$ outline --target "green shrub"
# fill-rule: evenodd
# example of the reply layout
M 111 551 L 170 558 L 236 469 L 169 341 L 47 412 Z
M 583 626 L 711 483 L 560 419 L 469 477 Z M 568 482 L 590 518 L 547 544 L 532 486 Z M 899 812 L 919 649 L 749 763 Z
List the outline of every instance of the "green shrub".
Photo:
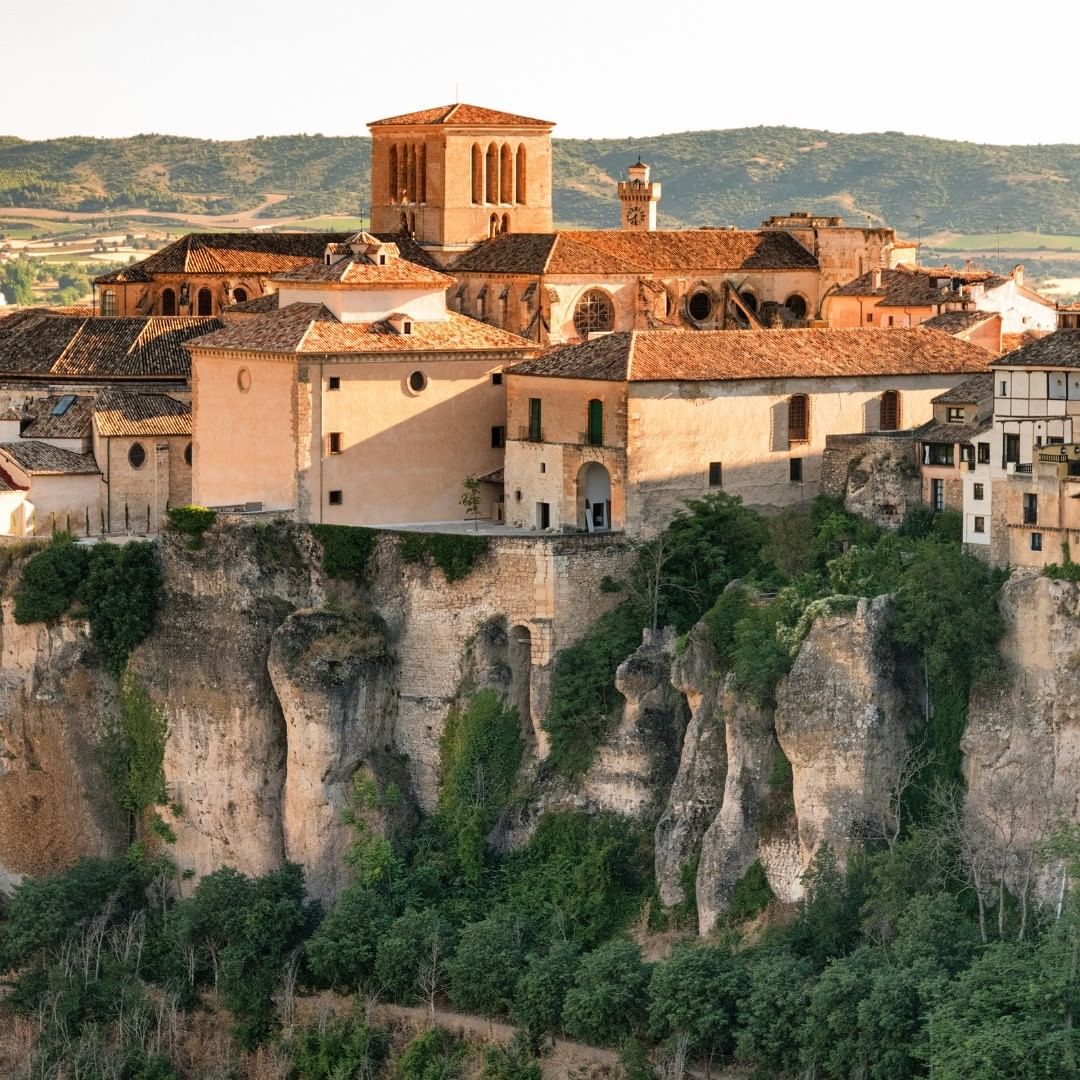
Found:
M 480 1075 L 480 1080 L 542 1080 L 543 1074 L 540 1064 L 518 1040 L 508 1046 L 494 1046 L 485 1051 L 483 1066 Z
M 390 1043 L 387 1033 L 371 1028 L 360 1013 L 351 1017 L 326 1021 L 309 1027 L 299 1028 L 290 1045 L 297 1080 L 339 1080 L 346 1077 L 371 1077 L 378 1074 L 388 1055 Z
M 642 960 L 639 947 L 633 941 L 621 938 L 608 941 L 583 958 L 574 985 L 567 994 L 564 1007 L 564 1025 L 568 1035 L 585 1042 L 604 1045 L 618 1045 L 628 1035 L 642 1026 L 646 1016 L 649 970 Z
M 437 967 L 444 978 L 446 966 L 454 950 L 455 938 L 453 929 L 435 908 L 412 910 L 397 918 L 378 943 L 375 966 L 375 975 L 380 985 L 392 1000 L 405 1004 L 412 1004 L 422 998 L 421 976 Z
M 774 897 L 760 860 L 756 860 L 736 883 L 727 916 L 734 922 L 738 923 L 754 918 L 767 907 Z
M 476 694 L 464 711 L 452 710 L 440 744 L 442 764 L 442 784 L 439 800 L 440 817 L 443 825 L 454 839 L 459 859 L 468 879 L 477 880 L 483 867 L 486 836 L 510 796 L 524 749 L 517 709 L 505 706 L 495 690 L 485 689 Z
M 352 992 L 369 982 L 373 973 L 376 953 L 380 941 L 388 930 L 393 919 L 391 904 L 385 894 L 360 883 L 354 883 L 345 890 L 306 945 L 308 962 L 314 979 L 319 986 Z
M 376 547 L 378 532 L 368 528 L 334 525 L 312 525 L 310 530 L 323 547 L 322 569 L 327 576 L 341 580 L 359 582 L 366 580 L 370 561 Z
M 16 623 L 23 624 L 55 620 L 67 611 L 77 596 L 86 574 L 89 560 L 89 549 L 85 546 L 77 545 L 69 534 L 55 534 L 49 545 L 30 558 L 23 568 L 14 593 L 15 601 L 14 614 Z
M 436 1028 L 414 1038 L 405 1048 L 397 1064 L 397 1080 L 458 1080 L 463 1074 L 467 1048 L 458 1038 L 446 1031 Z
M 168 509 L 167 514 L 170 527 L 183 535 L 189 537 L 189 546 L 193 548 L 201 547 L 203 539 L 203 534 L 215 524 L 217 516 L 215 511 L 199 506 L 190 505 Z
M 104 770 L 118 805 L 135 818 L 151 808 L 166 804 L 168 798 L 163 764 L 168 725 L 164 713 L 153 701 L 136 675 L 128 670 L 120 681 L 120 722 L 106 732 L 100 751 Z
M 585 771 L 593 761 L 597 748 L 620 714 L 623 701 L 614 684 L 616 669 L 640 644 L 643 624 L 633 605 L 625 603 L 600 617 L 576 644 L 559 652 L 555 663 L 549 707 L 542 724 L 549 737 L 548 763 L 561 775 L 571 778 Z
M 489 548 L 489 537 L 466 534 L 448 534 L 409 532 L 400 534 L 398 540 L 401 557 L 406 563 L 419 564 L 430 558 L 443 573 L 448 583 L 463 579 L 469 575 L 476 563 Z
M 493 912 L 481 921 L 470 924 L 462 929 L 454 955 L 449 964 L 450 999 L 459 1011 L 491 1016 L 508 1014 L 513 1003 L 515 990 L 535 933 L 534 924 L 526 915 L 503 909 Z
M 764 840 L 774 837 L 794 819 L 793 773 L 791 764 L 781 747 L 776 746 L 769 775 L 768 788 L 762 808 L 760 831 Z
M 535 1042 L 545 1035 L 556 1035 L 561 1029 L 561 1017 L 566 994 L 575 982 L 580 961 L 580 949 L 573 941 L 554 940 L 546 951 L 529 957 L 527 966 L 517 985 L 513 1006 L 513 1020 Z
M 778 632 L 786 613 L 783 605 L 778 600 L 767 605 L 750 607 L 734 628 L 734 644 L 730 655 L 737 689 L 760 708 L 775 704 L 775 690 L 780 680 L 790 671 L 794 658 L 790 650 Z
M 115 677 L 119 677 L 131 652 L 151 631 L 158 610 L 163 577 L 154 544 L 143 541 L 133 541 L 122 545 L 98 544 L 91 549 L 87 572 L 79 595 L 86 606 L 93 641 L 101 653 L 107 668 Z

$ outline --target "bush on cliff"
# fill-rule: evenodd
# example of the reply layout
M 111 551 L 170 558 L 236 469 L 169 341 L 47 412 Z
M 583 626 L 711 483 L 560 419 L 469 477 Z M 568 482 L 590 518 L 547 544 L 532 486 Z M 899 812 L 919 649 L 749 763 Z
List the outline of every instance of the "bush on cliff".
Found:
M 443 573 L 448 584 L 468 577 L 479 558 L 489 549 L 489 537 L 470 534 L 448 534 L 408 532 L 400 534 L 398 540 L 401 557 L 407 563 L 420 564 L 429 558 Z
M 60 533 L 55 535 L 49 545 L 31 557 L 24 566 L 14 592 L 15 604 L 14 613 L 15 621 L 20 624 L 55 620 L 67 611 L 76 598 L 86 575 L 90 548 L 76 544 L 69 534 Z
M 360 583 L 366 579 L 371 557 L 375 550 L 378 534 L 376 530 L 360 527 L 321 524 L 311 526 L 312 533 L 323 547 L 322 569 L 328 577 Z

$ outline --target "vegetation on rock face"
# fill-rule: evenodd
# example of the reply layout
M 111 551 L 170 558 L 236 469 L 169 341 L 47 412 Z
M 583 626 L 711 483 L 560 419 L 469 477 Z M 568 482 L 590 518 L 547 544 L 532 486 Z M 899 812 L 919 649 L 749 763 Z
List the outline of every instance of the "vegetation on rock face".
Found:
M 479 559 L 488 551 L 489 537 L 466 534 L 448 534 L 408 532 L 399 534 L 398 540 L 400 555 L 406 563 L 420 564 L 429 559 L 442 571 L 448 583 L 452 583 L 468 576 Z
M 196 549 L 202 546 L 204 533 L 214 526 L 217 516 L 217 512 L 200 506 L 189 505 L 171 508 L 167 512 L 167 516 L 170 527 L 177 532 L 188 537 L 190 547 Z
M 322 568 L 326 576 L 346 581 L 363 582 L 366 578 L 371 557 L 375 549 L 378 534 L 376 530 L 360 527 L 332 525 L 311 525 L 312 532 L 323 548 Z
M 66 612 L 75 600 L 85 577 L 89 558 L 89 548 L 75 544 L 74 539 L 66 534 L 57 534 L 45 548 L 30 558 L 23 568 L 14 593 L 15 603 L 14 614 L 16 622 L 22 624 L 55 620 Z

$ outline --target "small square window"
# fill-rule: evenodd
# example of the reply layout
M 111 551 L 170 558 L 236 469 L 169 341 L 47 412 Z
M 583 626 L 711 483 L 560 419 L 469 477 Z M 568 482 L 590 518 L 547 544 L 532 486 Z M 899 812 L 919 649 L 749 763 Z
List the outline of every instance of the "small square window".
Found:
M 789 481 L 801 483 L 803 479 L 803 458 L 791 458 L 789 461 Z
M 710 487 L 722 487 L 722 463 L 718 462 L 713 462 L 709 464 L 708 481 Z
M 328 494 L 328 501 L 330 505 L 341 505 L 343 502 L 343 494 L 342 490 L 338 490 L 330 490 Z
M 964 419 L 964 408 L 951 406 L 947 408 L 947 422 L 952 423 L 963 423 Z
M 975 516 L 974 519 L 973 531 L 979 534 L 983 534 L 985 531 L 985 518 L 982 516 Z
M 1042 551 L 1042 534 L 1038 532 L 1034 532 L 1030 534 L 1030 546 L 1032 551 Z
M 329 451 L 330 454 L 338 454 L 342 453 L 343 447 L 343 433 L 339 432 L 331 432 L 328 437 Z
M 866 323 L 873 323 L 873 313 L 868 312 L 866 315 Z
M 328 379 L 328 390 L 332 391 L 336 391 L 340 390 L 340 385 L 341 381 L 339 376 L 330 376 Z
M 505 447 L 505 426 L 493 426 L 491 429 L 491 448 L 501 448 Z
M 980 501 L 984 499 L 984 483 L 975 483 L 973 486 L 973 499 Z
M 494 372 L 491 376 L 491 381 L 492 385 L 502 385 L 503 381 L 503 372 Z
M 888 317 L 888 324 L 890 327 L 895 325 L 895 321 L 894 316 L 890 315 Z

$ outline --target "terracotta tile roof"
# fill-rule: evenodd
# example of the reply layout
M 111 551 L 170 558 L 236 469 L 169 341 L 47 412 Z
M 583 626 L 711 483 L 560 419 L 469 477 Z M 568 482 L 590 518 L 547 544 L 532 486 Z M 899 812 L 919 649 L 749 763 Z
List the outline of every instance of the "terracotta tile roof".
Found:
M 876 289 L 873 284 L 873 272 L 868 272 L 833 291 L 835 296 L 881 297 L 876 307 L 895 307 L 930 306 L 957 300 L 960 295 L 952 286 L 953 281 L 961 285 L 982 284 L 987 290 L 996 288 L 1010 280 L 984 270 L 954 270 L 946 266 L 941 268 L 899 266 L 894 269 L 880 269 L 881 283 Z M 935 284 L 941 279 L 947 283 L 942 287 Z
M 449 268 L 451 273 L 468 272 L 530 274 L 651 274 L 655 272 L 686 270 L 817 269 L 816 258 L 787 233 L 775 230 L 724 230 L 702 229 L 634 233 L 615 230 L 564 231 L 550 234 L 507 233 L 483 242 L 454 261 Z
M 7 471 L 0 467 L 0 491 L 22 491 L 29 490 L 23 485 L 17 484 Z
M 965 442 L 985 428 L 985 424 L 973 420 L 968 423 L 936 423 L 932 421 L 914 430 L 914 435 L 917 440 L 922 442 L 951 444 Z
M 21 433 L 20 438 L 51 438 L 80 439 L 89 435 L 93 398 L 86 396 L 76 396 L 60 414 L 54 416 L 54 411 L 72 395 L 56 395 L 29 402 L 25 409 L 25 414 L 35 418 Z
M 932 403 L 951 404 L 978 404 L 993 398 L 993 372 L 980 373 L 965 380 L 949 390 L 932 398 Z
M 456 103 L 417 111 L 367 123 L 368 128 L 388 126 L 425 126 L 430 125 L 465 126 L 554 127 L 554 122 L 546 121 L 463 103 Z
M 896 238 L 892 242 L 892 247 L 902 249 L 914 249 L 919 247 L 919 242 L 897 238 Z
M 144 394 L 112 392 L 99 397 L 93 408 L 93 424 L 101 437 L 125 436 L 190 436 L 192 432 L 191 408 L 188 404 L 163 394 Z
M 274 275 L 272 281 L 294 285 L 344 285 L 352 289 L 415 288 L 446 289 L 455 283 L 452 277 L 400 258 L 394 258 L 380 265 L 364 255 L 339 259 L 328 266 L 322 259 L 285 273 Z
M 323 304 L 293 303 L 271 314 L 235 322 L 218 331 L 190 343 L 192 348 L 217 350 L 317 354 L 370 354 L 427 352 L 535 350 L 537 345 L 516 335 L 456 313 L 450 313 L 446 321 L 413 321 L 411 335 L 400 334 L 384 321 L 368 323 L 340 322 Z
M 150 318 L 43 316 L 36 320 L 25 322 L 11 332 L 0 332 L 0 377 L 57 377 L 94 380 L 151 378 L 186 379 L 190 373 L 190 359 L 182 346 L 185 341 L 221 327 L 221 319 L 206 317 L 154 317 Z
M 1057 305 L 1057 310 L 1067 312 L 1080 312 L 1080 301 L 1066 303 L 1060 302 Z
M 6 458 L 31 475 L 67 474 L 97 474 L 99 470 L 92 454 L 79 454 L 59 448 L 39 440 L 25 440 L 18 443 L 0 443 L 0 460 Z
M 997 313 L 972 310 L 956 310 L 940 313 L 925 321 L 921 325 L 947 333 L 957 334 L 965 332 L 989 320 L 999 317 Z
M 675 330 L 635 331 L 601 336 L 581 345 L 554 348 L 539 358 L 507 369 L 509 377 L 521 374 L 590 379 L 625 379 L 632 382 L 667 381 L 724 381 L 728 380 L 978 373 L 986 370 L 991 356 L 982 347 L 937 331 L 919 327 L 891 329 L 797 329 L 746 331 L 697 331 Z
M 278 297 L 277 292 L 264 294 L 245 301 L 232 304 L 222 309 L 222 314 L 260 314 L 278 310 Z
M 1025 367 L 1080 367 L 1080 329 L 1060 329 L 1053 333 L 1030 342 L 1015 350 L 998 357 L 991 362 L 992 367 L 1018 366 Z

